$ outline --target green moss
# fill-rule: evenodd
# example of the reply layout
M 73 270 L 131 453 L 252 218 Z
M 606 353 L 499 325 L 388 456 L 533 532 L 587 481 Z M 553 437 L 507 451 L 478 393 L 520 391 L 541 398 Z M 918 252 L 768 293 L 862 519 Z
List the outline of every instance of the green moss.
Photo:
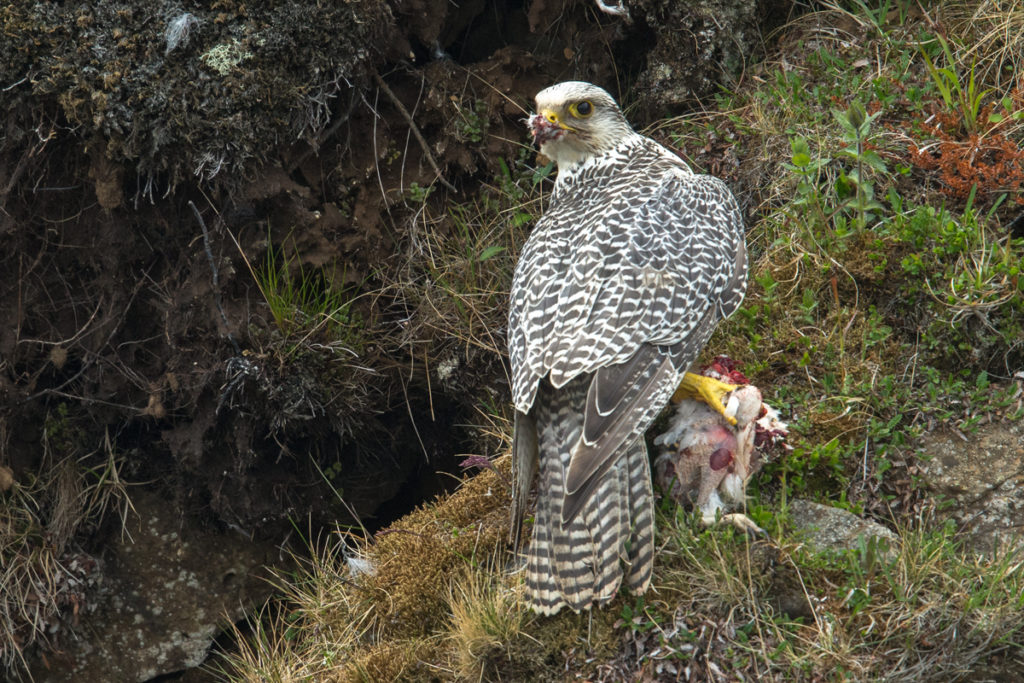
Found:
M 487 564 L 500 555 L 508 534 L 508 506 L 510 502 L 508 485 L 496 471 L 490 469 L 467 481 L 457 493 L 435 504 L 426 506 L 407 516 L 377 537 L 377 541 L 369 550 L 369 558 L 378 570 L 363 584 L 368 596 L 375 604 L 375 617 L 383 630 L 396 637 L 422 636 L 440 629 L 446 621 L 450 582 L 465 567 Z

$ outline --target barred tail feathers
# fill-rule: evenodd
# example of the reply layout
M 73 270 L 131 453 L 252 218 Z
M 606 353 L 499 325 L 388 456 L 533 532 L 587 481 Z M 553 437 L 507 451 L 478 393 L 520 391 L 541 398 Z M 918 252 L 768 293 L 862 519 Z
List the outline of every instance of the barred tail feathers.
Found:
M 582 427 L 581 411 L 586 387 L 570 385 L 562 389 L 545 391 L 538 402 L 540 473 L 536 517 L 527 559 L 526 582 L 532 605 L 540 613 L 553 614 L 565 606 L 577 611 L 609 601 L 615 596 L 624 577 L 631 590 L 642 592 L 649 584 L 653 562 L 653 536 L 652 495 L 646 447 L 641 437 L 621 446 L 609 468 L 575 517 L 563 526 L 561 521 L 562 505 L 565 495 L 565 475 L 572 446 L 579 437 Z
M 654 512 L 652 480 L 646 444 L 641 436 L 633 445 L 627 455 L 626 470 L 629 475 L 629 513 L 631 521 L 630 540 L 628 549 L 629 569 L 626 580 L 631 591 L 639 595 L 646 591 L 651 581 L 655 548 L 654 539 Z

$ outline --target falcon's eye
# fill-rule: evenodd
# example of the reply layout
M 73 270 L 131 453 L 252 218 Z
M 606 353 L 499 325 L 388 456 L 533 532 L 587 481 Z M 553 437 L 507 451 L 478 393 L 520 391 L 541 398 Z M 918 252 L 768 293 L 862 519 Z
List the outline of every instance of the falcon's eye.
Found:
M 593 112 L 593 107 L 592 102 L 585 100 L 573 104 L 569 106 L 570 113 L 579 118 L 584 118 L 590 116 Z

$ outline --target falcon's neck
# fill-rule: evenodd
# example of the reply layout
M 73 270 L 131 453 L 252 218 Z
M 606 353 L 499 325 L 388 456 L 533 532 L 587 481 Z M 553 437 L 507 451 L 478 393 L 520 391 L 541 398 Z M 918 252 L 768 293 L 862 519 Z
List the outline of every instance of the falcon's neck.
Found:
M 581 184 L 600 183 L 617 177 L 620 171 L 638 160 L 638 157 L 646 157 L 648 162 L 654 162 L 659 159 L 664 160 L 666 169 L 678 167 L 690 172 L 689 167 L 676 155 L 655 141 L 630 130 L 617 144 L 600 154 L 586 156 L 573 163 L 559 166 L 552 199 L 557 200 L 559 196 Z
M 563 154 L 555 159 L 558 169 L 556 185 L 570 181 L 596 166 L 603 166 L 607 165 L 616 166 L 625 162 L 632 154 L 633 150 L 643 146 L 645 138 L 637 133 L 631 131 L 614 144 L 606 148 L 601 153 L 585 152 L 580 152 L 576 154 Z

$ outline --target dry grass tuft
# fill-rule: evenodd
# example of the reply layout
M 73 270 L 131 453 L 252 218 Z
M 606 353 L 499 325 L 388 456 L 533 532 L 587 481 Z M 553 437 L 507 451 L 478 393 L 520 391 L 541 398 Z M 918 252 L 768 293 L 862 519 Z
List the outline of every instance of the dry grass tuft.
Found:
M 960 59 L 962 65 L 967 68 L 977 68 L 982 81 L 1001 91 L 1008 90 L 1016 85 L 1018 77 L 1024 67 L 1024 6 L 1015 0 L 958 0 L 942 4 L 942 18 L 948 22 L 952 34 L 957 35 L 965 46 Z
M 0 664 L 12 670 L 25 666 L 24 650 L 34 644 L 49 649 L 57 633 L 78 620 L 79 614 L 92 611 L 90 589 L 97 579 L 98 563 L 94 558 L 81 551 L 75 541 L 81 535 L 95 529 L 110 512 L 118 514 L 123 525 L 131 508 L 124 483 L 120 478 L 121 462 L 107 438 L 95 453 L 76 455 L 78 435 L 61 410 L 57 416 L 50 416 L 42 447 L 45 453 L 37 474 L 25 473 L 19 479 L 7 468 L 10 478 L 8 489 L 0 493 Z
M 527 609 L 519 594 L 500 580 L 497 574 L 477 571 L 467 571 L 452 584 L 449 607 L 451 614 L 450 638 L 455 660 L 454 668 L 460 680 L 473 681 L 497 680 L 502 669 L 516 669 L 522 664 L 515 661 L 524 654 L 521 650 L 535 648 L 539 645 L 527 635 L 525 630 L 535 618 Z
M 503 339 L 494 335 L 503 326 L 504 304 L 502 293 L 508 290 L 518 234 L 511 234 L 502 221 L 491 218 L 478 206 L 464 205 L 451 208 L 447 214 L 431 217 L 427 205 L 420 211 L 411 227 L 408 260 L 389 287 L 410 305 L 408 320 L 399 342 L 401 346 L 449 338 L 465 348 L 459 350 L 461 355 L 477 352 L 499 353 Z
M 473 200 L 460 204 L 436 202 L 433 197 L 416 195 L 407 200 L 412 215 L 405 230 L 400 264 L 381 269 L 381 300 L 391 301 L 386 317 L 400 322 L 393 333 L 388 333 L 382 343 L 392 358 L 410 357 L 433 384 L 439 382 L 449 395 L 461 395 L 506 376 L 501 360 L 504 353 L 507 318 L 507 298 L 516 259 L 529 227 L 541 211 L 541 190 L 548 171 L 534 168 L 525 153 L 518 161 L 499 161 L 501 171 L 491 184 L 484 186 Z
M 244 631 L 237 624 L 232 624 L 229 632 L 236 644 L 236 650 L 229 655 L 219 653 L 222 661 L 209 665 L 209 670 L 231 680 L 249 683 L 262 683 L 268 681 L 276 683 L 296 683 L 313 679 L 320 680 L 319 676 L 323 673 L 316 665 L 316 660 L 304 655 L 309 653 L 294 650 L 290 642 L 290 632 L 286 617 L 279 616 L 275 619 L 269 616 L 269 606 L 250 616 L 248 622 L 252 630 Z

